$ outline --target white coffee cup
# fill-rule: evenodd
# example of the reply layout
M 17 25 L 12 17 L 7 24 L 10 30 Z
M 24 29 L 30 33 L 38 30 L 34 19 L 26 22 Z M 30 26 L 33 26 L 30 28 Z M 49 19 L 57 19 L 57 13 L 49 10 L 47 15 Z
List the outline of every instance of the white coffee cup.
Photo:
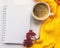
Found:
M 40 20 L 44 20 L 48 18 L 49 16 L 54 15 L 54 14 L 50 12 L 50 8 L 48 4 L 44 2 L 40 2 L 36 3 L 33 7 L 32 11 L 32 15 L 35 19 Z M 38 8 L 40 7 L 38 5 L 42 5 L 43 3 L 44 7 L 45 5 L 48 10 L 48 13 L 42 17 L 41 18 L 37 17 L 37 14 L 36 16 L 34 11 L 37 5 Z M 42 10 L 43 11 L 45 8 Z M 42 7 L 43 6 L 41 6 L 41 7 Z M 37 11 L 37 13 L 38 13 L 38 12 Z

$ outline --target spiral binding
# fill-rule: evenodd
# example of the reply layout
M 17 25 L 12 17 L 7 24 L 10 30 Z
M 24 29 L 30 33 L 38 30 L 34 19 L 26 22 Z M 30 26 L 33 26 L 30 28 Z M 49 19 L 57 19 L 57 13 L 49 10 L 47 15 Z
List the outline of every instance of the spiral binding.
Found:
M 3 41 L 3 43 L 5 39 L 5 35 L 6 27 L 6 17 L 7 9 L 7 5 L 5 5 L 3 6 L 3 10 L 2 21 L 2 31 Z

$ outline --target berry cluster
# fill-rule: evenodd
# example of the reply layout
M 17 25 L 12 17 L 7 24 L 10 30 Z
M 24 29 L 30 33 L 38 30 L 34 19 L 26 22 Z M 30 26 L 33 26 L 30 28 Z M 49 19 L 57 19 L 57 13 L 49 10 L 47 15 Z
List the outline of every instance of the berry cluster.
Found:
M 26 46 L 27 47 L 31 47 L 33 44 L 33 39 L 31 39 L 32 37 L 36 35 L 32 30 L 28 30 L 30 31 L 26 34 L 26 38 L 23 43 L 24 48 Z

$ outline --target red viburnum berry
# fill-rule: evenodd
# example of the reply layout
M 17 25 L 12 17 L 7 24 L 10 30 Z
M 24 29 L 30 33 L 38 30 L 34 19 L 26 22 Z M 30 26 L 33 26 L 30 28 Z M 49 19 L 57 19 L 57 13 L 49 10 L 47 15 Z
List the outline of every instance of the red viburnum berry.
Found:
M 28 34 L 27 32 L 26 34 L 26 38 L 23 43 L 24 48 L 26 46 L 27 47 L 31 47 L 33 44 L 33 39 L 32 41 L 31 37 L 37 35 L 32 31 L 34 30 L 29 30 Z

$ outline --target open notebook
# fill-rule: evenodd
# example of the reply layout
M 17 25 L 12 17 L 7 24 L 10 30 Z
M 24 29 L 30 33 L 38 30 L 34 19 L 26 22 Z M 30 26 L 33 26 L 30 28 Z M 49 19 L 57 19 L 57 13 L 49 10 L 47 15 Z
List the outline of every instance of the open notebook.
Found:
M 32 1 L 30 0 L 6 0 L 4 1 L 3 12 L 3 43 L 15 43 L 22 44 L 24 39 L 25 39 L 26 32 L 28 32 L 30 25 L 30 19 L 32 7 Z M 36 28 L 35 26 L 34 28 Z
M 5 38 L 4 38 L 4 41 L 3 41 L 4 43 L 22 43 L 25 37 L 26 32 L 29 30 L 29 26 L 30 26 L 30 15 L 31 15 L 31 6 L 30 3 L 27 2 L 24 3 L 24 2 L 22 3 L 21 1 L 18 0 L 18 1 L 17 0 L 10 0 L 6 2 L 6 5 L 4 7 L 3 11 L 4 11 L 3 19 L 4 19 L 4 21 L 6 21 L 6 23 L 3 24 L 7 26 L 5 26 L 6 28 L 4 29 L 4 32 L 5 32 L 5 36 L 4 36 Z M 18 1 L 21 2 L 18 4 Z M 17 1 L 17 2 L 16 1 Z

